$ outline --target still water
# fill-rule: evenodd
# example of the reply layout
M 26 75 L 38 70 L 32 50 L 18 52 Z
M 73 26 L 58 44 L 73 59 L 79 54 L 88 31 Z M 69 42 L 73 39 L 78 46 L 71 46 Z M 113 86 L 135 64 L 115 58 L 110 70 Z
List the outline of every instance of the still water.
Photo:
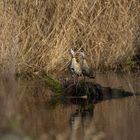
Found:
M 0 140 L 139 140 L 140 138 L 140 78 L 138 74 L 98 74 L 94 82 L 99 84 L 106 89 L 105 92 L 108 92 L 110 96 L 103 99 L 99 101 L 93 102 L 89 102 L 85 99 L 56 98 L 52 98 L 53 93 L 48 89 L 45 86 L 41 81 L 28 81 L 15 80 L 12 76 L 7 74 L 8 75 L 1 75 L 0 82 Z

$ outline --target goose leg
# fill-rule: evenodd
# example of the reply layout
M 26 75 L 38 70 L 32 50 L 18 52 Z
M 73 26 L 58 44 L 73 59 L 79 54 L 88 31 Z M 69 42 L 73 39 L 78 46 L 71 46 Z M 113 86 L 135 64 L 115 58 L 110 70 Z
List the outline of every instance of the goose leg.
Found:
M 84 76 L 84 86 L 86 83 L 86 76 Z
M 73 83 L 75 86 L 76 82 L 76 78 L 74 74 L 73 76 Z
M 76 85 L 76 80 L 75 75 L 72 75 L 72 79 L 70 80 L 72 80 L 69 84 L 67 88 L 68 89 Z
M 77 90 L 78 82 L 78 76 L 76 76 L 75 79 L 75 94 L 77 94 Z

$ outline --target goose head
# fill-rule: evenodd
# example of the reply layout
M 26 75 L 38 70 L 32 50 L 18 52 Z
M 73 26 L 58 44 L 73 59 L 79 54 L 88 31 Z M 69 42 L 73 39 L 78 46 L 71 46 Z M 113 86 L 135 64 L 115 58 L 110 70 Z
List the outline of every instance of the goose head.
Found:
M 70 53 L 72 57 L 75 57 L 75 53 L 73 49 L 72 48 L 69 50 L 69 54 Z
M 85 59 L 86 56 L 85 53 L 83 49 L 81 49 L 79 53 L 81 58 Z

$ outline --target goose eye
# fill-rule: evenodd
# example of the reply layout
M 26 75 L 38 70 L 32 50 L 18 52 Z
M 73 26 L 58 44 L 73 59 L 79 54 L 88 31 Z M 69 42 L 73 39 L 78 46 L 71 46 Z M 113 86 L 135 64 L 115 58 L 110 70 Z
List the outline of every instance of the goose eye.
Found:
M 74 68 L 71 68 L 72 71 L 74 71 Z

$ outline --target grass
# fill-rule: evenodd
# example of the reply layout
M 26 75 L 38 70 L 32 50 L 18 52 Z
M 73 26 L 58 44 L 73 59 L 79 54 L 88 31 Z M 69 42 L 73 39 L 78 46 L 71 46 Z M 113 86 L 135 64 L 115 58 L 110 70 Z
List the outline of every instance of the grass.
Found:
M 136 0 L 131 1 L 127 0 L 94 0 L 96 1 L 88 0 L 49 0 L 45 1 L 33 0 L 20 1 L 16 0 L 9 0 L 5 1 L 0 1 L 0 6 L 0 70 L 8 70 L 14 73 L 40 73 L 40 71 L 44 71 L 48 74 L 52 74 L 55 76 L 66 71 L 70 58 L 68 51 L 68 49 L 72 47 L 77 51 L 81 48 L 85 49 L 89 61 L 94 68 L 101 71 L 123 69 L 128 66 L 128 69 L 134 63 L 133 58 L 139 49 L 140 21 L 140 2 Z
M 45 80 L 44 78 L 46 85 L 47 83 L 47 85 L 52 91 L 56 93 L 55 95 L 61 95 L 63 92 L 63 88 L 61 84 L 58 80 L 54 79 L 49 76 L 46 76 Z

